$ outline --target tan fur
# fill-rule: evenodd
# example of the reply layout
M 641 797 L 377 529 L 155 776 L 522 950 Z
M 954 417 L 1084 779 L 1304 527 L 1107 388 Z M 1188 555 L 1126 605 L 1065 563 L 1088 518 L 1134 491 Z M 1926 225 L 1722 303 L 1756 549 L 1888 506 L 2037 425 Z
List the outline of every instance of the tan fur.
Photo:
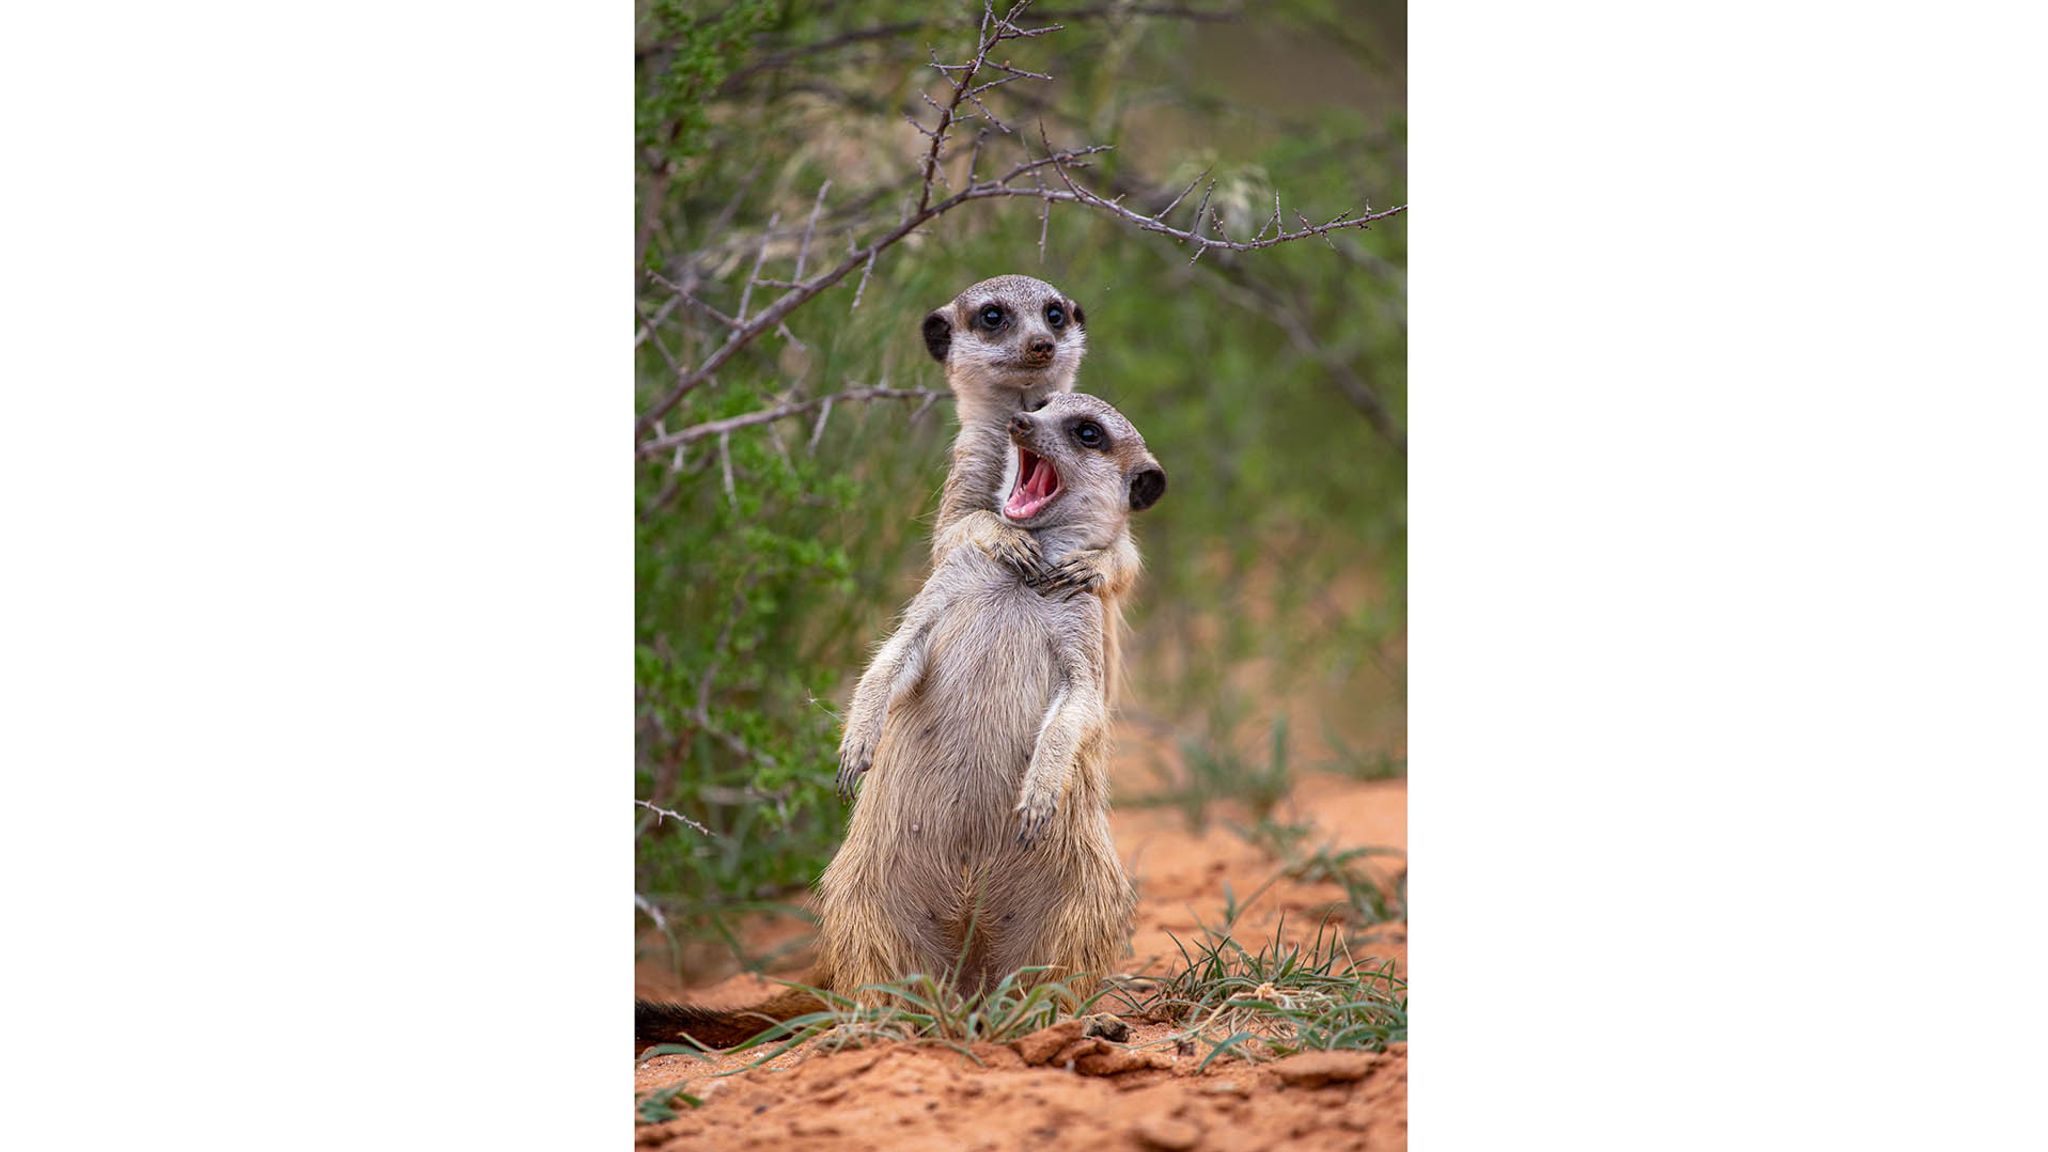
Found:
M 849 709 L 841 752 L 841 790 L 866 777 L 844 844 L 820 882 L 822 968 L 830 970 L 835 991 L 874 1000 L 858 988 L 915 973 L 953 974 L 964 992 L 983 990 L 1021 966 L 1046 965 L 1083 997 L 1125 951 L 1135 898 L 1110 838 L 1108 820 L 1105 614 L 1096 596 L 1041 596 L 1004 563 L 975 547 L 948 551 L 863 676 Z M 1156 473 L 1146 504 L 1163 488 L 1164 475 L 1129 422 L 1097 397 L 1062 393 L 1034 413 L 1012 415 L 1014 439 L 1057 467 L 1061 493 L 1023 525 L 1052 564 L 1084 551 L 1109 552 L 1127 541 L 1134 475 Z M 1092 452 L 1077 445 L 1070 432 L 1084 419 L 1109 433 L 1107 447 Z

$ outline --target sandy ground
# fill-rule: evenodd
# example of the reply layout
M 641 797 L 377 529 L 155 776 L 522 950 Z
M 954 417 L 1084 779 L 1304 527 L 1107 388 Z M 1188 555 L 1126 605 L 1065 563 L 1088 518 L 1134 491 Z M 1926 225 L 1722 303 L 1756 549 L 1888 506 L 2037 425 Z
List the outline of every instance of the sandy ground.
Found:
M 757 1068 L 718 1076 L 760 1058 L 759 1050 L 709 1064 L 683 1054 L 654 1057 L 636 1067 L 635 1095 L 683 1082 L 705 1102 L 670 1121 L 636 1128 L 641 1147 L 670 1149 L 925 1150 L 1094 1149 L 1398 1149 L 1406 1147 L 1407 1046 L 1384 1053 L 1307 1053 L 1257 1066 L 1226 1056 L 1198 1073 L 1200 1054 L 1157 1043 L 1166 1025 L 1135 1022 L 1126 1045 L 1079 1036 L 1080 1022 L 1069 1022 L 1008 1046 L 976 1046 L 980 1066 L 952 1048 L 900 1044 L 834 1052 L 798 1049 Z M 1228 804 L 1213 807 L 1207 831 L 1192 834 L 1177 810 L 1122 808 L 1112 817 L 1116 840 L 1141 894 L 1129 971 L 1165 974 L 1179 961 L 1172 935 L 1186 939 L 1223 920 L 1226 882 L 1241 903 L 1281 870 L 1278 862 L 1226 825 L 1246 817 Z M 1406 783 L 1311 775 L 1300 780 L 1276 816 L 1315 826 L 1307 844 L 1392 850 L 1369 864 L 1389 885 L 1406 863 Z M 1269 939 L 1283 916 L 1287 938 L 1309 936 L 1345 899 L 1334 883 L 1304 883 L 1281 877 L 1242 912 L 1234 935 L 1247 944 Z M 693 989 L 656 964 L 639 966 L 637 994 L 742 1005 L 774 987 L 748 975 Z M 1405 922 L 1367 929 L 1355 955 L 1395 959 L 1400 976 L 1407 976 Z M 749 943 L 789 939 L 802 925 L 786 917 L 751 929 Z M 1127 795 L 1148 776 L 1132 754 L 1120 757 L 1114 775 Z M 801 977 L 803 957 L 798 953 L 781 976 Z

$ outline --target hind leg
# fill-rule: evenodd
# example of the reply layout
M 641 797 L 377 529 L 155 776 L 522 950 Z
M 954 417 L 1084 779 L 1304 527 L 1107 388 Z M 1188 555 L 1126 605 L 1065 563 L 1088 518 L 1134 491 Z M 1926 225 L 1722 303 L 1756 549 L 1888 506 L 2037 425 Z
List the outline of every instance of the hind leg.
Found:
M 867 1005 L 879 1005 L 891 997 L 873 986 L 899 982 L 917 973 L 944 982 L 959 965 L 961 942 L 952 928 L 950 910 L 929 905 L 916 894 L 934 891 L 937 885 L 919 882 L 914 861 L 897 858 L 891 881 L 829 870 L 821 882 L 821 947 L 833 970 L 833 991 Z
M 1008 930 L 998 940 L 990 966 L 999 976 L 1027 966 L 1046 966 L 1049 970 L 1024 982 L 1058 981 L 1064 983 L 1077 1002 L 1093 994 L 1103 976 L 1114 970 L 1128 946 L 1135 897 L 1112 847 L 1090 843 L 1063 847 L 1067 857 L 1051 877 L 1041 876 L 1033 887 L 1018 886 L 1007 894 L 998 918 L 999 926 Z

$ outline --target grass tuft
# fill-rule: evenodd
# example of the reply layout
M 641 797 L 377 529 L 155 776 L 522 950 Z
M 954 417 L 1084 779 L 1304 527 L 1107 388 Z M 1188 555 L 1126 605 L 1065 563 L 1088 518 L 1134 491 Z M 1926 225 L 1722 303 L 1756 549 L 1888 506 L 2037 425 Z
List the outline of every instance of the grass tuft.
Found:
M 1207 1045 L 1202 1067 L 1229 1052 L 1252 1062 L 1316 1050 L 1384 1050 L 1388 1044 L 1407 1040 L 1407 981 L 1395 974 L 1393 960 L 1360 962 L 1352 956 L 1343 934 L 1326 921 L 1307 944 L 1284 940 L 1284 917 L 1271 939 L 1253 953 L 1225 930 L 1208 930 L 1203 939 L 1190 944 L 1175 938 L 1183 958 L 1183 967 L 1132 1008 L 1181 1026 L 1157 1043 Z
M 636 1102 L 636 1124 L 655 1124 L 674 1119 L 679 1114 L 675 1106 L 678 1102 L 687 1107 L 694 1108 L 702 1105 L 701 1098 L 685 1093 L 686 1084 L 680 1083 L 640 1096 Z
M 769 1048 L 759 1059 L 719 1075 L 730 1075 L 759 1066 L 813 1039 L 827 1052 L 888 1042 L 929 1043 L 951 1048 L 979 1064 L 969 1045 L 976 1043 L 1004 1043 L 1050 1026 L 1064 1016 L 1088 1013 L 1105 993 L 1100 991 L 1084 999 L 1076 996 L 1066 981 L 1040 979 L 1049 968 L 1035 965 L 1007 975 L 985 996 L 975 997 L 960 992 L 950 983 L 920 973 L 897 981 L 864 986 L 862 990 L 880 993 L 886 998 L 879 1004 L 864 1004 L 847 995 L 797 984 L 829 1005 L 826 1009 L 781 1022 L 730 1051 Z

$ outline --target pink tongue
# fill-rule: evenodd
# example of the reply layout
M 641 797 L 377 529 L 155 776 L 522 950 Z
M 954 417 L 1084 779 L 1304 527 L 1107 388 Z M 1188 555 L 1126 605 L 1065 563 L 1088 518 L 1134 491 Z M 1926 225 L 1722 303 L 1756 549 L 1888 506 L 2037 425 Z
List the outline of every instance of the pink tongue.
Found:
M 1053 493 L 1057 484 L 1056 470 L 1042 458 L 1026 456 L 1024 466 L 1030 470 L 1017 486 L 1006 503 L 1005 512 L 1013 518 L 1025 518 L 1035 513 Z

